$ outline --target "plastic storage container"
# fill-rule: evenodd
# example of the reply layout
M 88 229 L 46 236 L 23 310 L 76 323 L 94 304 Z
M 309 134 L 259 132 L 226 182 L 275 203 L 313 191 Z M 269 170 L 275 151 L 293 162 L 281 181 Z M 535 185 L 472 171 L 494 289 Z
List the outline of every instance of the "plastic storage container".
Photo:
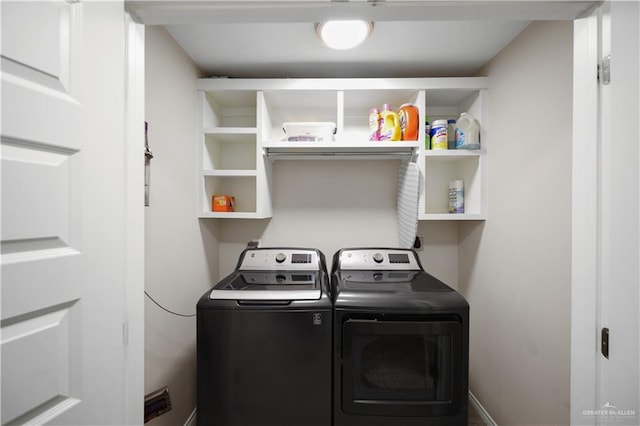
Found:
M 336 130 L 336 124 L 332 122 L 285 122 L 283 125 L 283 130 L 285 133 L 287 141 L 333 141 Z

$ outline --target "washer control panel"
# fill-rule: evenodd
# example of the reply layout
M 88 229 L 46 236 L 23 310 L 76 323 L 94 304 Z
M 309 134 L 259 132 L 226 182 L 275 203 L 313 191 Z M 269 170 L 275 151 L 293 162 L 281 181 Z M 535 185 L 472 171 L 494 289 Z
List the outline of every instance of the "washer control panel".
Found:
M 287 270 L 296 271 L 300 270 L 309 271 L 316 271 L 320 270 L 320 263 L 317 251 L 305 249 L 293 249 L 270 248 L 266 249 L 250 249 L 246 250 L 240 265 L 239 270 L 260 270 L 264 271 L 275 270 Z
M 339 259 L 339 268 L 342 270 L 421 270 L 414 251 L 407 250 L 367 248 L 368 249 L 342 249 Z

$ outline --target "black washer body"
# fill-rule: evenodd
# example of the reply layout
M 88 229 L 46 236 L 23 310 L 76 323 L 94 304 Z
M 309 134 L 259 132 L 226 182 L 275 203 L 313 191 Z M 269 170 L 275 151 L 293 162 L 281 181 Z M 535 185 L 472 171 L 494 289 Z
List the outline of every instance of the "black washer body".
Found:
M 197 386 L 198 426 L 263 426 L 308 425 L 327 426 L 331 424 L 331 366 L 332 306 L 324 256 L 316 251 L 321 264 L 317 271 L 289 271 L 286 267 L 256 271 L 235 271 L 202 296 L 197 305 Z M 236 299 L 220 300 L 211 299 L 212 290 L 222 298 L 227 290 L 236 294 L 244 292 L 253 295 L 251 300 Z M 305 288 L 320 289 L 319 298 L 310 300 L 291 300 L 286 297 L 306 292 Z M 243 262 L 243 258 L 262 249 L 250 249 L 241 254 L 238 269 Z M 265 296 L 254 296 L 261 290 Z M 283 249 L 295 251 L 304 249 Z

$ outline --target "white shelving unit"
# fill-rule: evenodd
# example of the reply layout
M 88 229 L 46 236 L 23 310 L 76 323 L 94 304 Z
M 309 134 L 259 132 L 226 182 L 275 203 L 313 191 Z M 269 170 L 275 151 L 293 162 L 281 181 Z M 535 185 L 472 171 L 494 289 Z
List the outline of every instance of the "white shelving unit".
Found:
M 485 110 L 483 104 L 488 82 L 487 78 L 418 78 L 414 79 L 202 79 L 198 81 L 201 110 L 199 140 L 200 169 L 198 177 L 200 198 L 197 215 L 202 218 L 266 218 L 271 216 L 271 167 L 274 160 L 337 159 L 400 159 L 416 158 L 425 179 L 425 192 L 421 198 L 419 219 L 424 220 L 483 220 L 486 216 L 485 193 L 486 153 Z M 456 118 L 466 110 L 481 122 L 482 149 L 477 151 L 450 150 L 433 151 L 425 149 L 424 120 L 427 114 L 431 121 L 440 118 Z M 396 111 L 405 102 L 417 105 L 420 116 L 419 140 L 415 141 L 381 142 L 368 140 L 368 112 L 374 106 L 380 107 L 389 102 Z M 309 122 L 332 122 L 336 124 L 335 140 L 319 142 L 286 141 L 282 126 L 284 122 Z M 448 214 L 448 181 L 462 178 L 465 183 L 465 214 Z M 236 212 L 211 212 L 211 199 L 214 194 L 233 195 L 236 200 Z
M 270 204 L 266 204 L 261 200 L 262 192 L 262 185 L 266 180 L 264 164 L 259 143 L 256 112 L 257 98 L 256 91 L 221 87 L 219 90 L 199 91 L 200 113 L 200 126 L 198 147 L 199 159 L 198 189 L 199 197 L 198 216 L 202 218 L 262 218 L 271 216 Z M 234 195 L 236 200 L 236 212 L 212 212 L 212 197 L 219 194 Z
M 480 122 L 481 136 L 481 150 L 426 150 L 423 144 L 420 151 L 419 164 L 425 180 L 425 192 L 420 201 L 419 220 L 486 220 L 486 162 L 488 137 L 486 132 L 487 122 L 485 103 L 487 88 L 487 80 L 472 78 L 479 83 L 476 88 L 461 88 L 452 87 L 448 90 L 426 90 L 426 112 L 431 123 L 437 119 L 457 119 L 462 112 L 467 112 Z M 464 213 L 448 214 L 448 187 L 451 180 L 463 180 L 465 209 Z

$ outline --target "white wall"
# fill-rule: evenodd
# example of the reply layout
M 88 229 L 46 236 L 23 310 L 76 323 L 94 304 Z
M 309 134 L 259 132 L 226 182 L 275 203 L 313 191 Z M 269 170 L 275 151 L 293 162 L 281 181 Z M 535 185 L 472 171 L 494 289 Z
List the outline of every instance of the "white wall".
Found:
M 261 238 L 263 246 L 286 246 L 319 248 L 325 254 L 330 269 L 332 256 L 338 249 L 346 247 L 397 247 L 396 209 L 397 183 L 400 160 L 299 160 L 283 160 L 275 162 L 273 172 L 273 218 L 263 220 L 224 220 L 220 233 L 220 278 L 234 270 L 241 251 L 250 239 Z M 425 268 L 438 278 L 455 287 L 457 283 L 457 225 L 449 223 L 425 223 L 420 225 L 419 232 L 425 239 L 425 249 L 420 254 Z
M 459 269 L 459 289 L 470 302 L 470 389 L 498 424 L 569 424 L 570 381 L 571 162 L 572 84 L 572 22 L 541 22 L 533 24 L 492 60 L 480 74 L 490 76 L 488 107 L 490 141 L 488 161 L 488 220 L 483 224 L 464 224 L 460 226 Z
M 466 295 L 471 305 L 471 390 L 499 424 L 567 424 L 569 419 L 570 218 L 572 31 L 571 23 L 534 23 L 496 57 L 481 74 L 491 77 L 489 97 L 490 136 L 488 170 L 488 220 L 484 222 L 421 222 L 418 233 L 425 238 L 425 250 L 419 253 L 425 269 Z M 146 289 L 173 311 L 195 313 L 195 301 L 216 281 L 233 270 L 240 253 L 250 239 L 261 238 L 264 246 L 305 246 L 321 248 L 330 264 L 333 253 L 343 246 L 397 246 L 395 204 L 398 161 L 353 161 L 349 160 L 277 161 L 273 169 L 273 218 L 261 220 L 196 220 L 196 177 L 196 80 L 199 71 L 162 28 L 146 27 L 147 114 L 153 151 L 151 201 L 146 218 Z M 195 319 L 177 318 L 146 302 L 145 392 L 169 385 L 174 405 L 173 411 L 153 421 L 157 425 L 183 424 L 195 404 Z
M 149 124 L 149 140 L 154 157 L 151 163 L 151 183 L 150 206 L 146 208 L 145 289 L 152 297 L 169 309 L 182 314 L 195 314 L 196 301 L 217 279 L 218 245 L 215 237 L 216 227 L 214 222 L 200 223 L 196 216 L 196 79 L 200 77 L 198 69 L 162 27 L 146 26 L 146 120 Z M 146 298 L 145 306 L 145 394 L 165 386 L 169 386 L 173 407 L 171 411 L 151 421 L 150 425 L 178 425 L 184 423 L 196 405 L 196 319 L 177 317 L 163 311 Z

